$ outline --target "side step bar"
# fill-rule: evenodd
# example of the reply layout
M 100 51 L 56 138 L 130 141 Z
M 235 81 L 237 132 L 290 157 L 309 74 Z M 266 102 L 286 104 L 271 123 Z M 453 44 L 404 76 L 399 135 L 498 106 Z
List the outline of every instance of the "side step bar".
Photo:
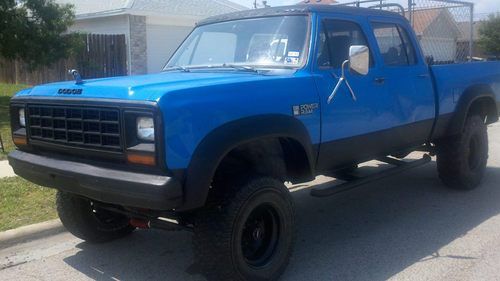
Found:
M 310 195 L 316 197 L 325 197 L 330 196 L 355 188 L 367 183 L 397 174 L 413 168 L 421 166 L 430 162 L 432 157 L 427 154 L 423 154 L 425 155 L 420 159 L 409 162 L 404 161 L 388 157 L 383 157 L 376 160 L 380 161 L 395 166 L 395 167 L 384 170 L 378 173 L 362 177 L 357 177 L 353 176 L 354 179 L 341 184 L 320 188 L 315 188 L 311 190 Z

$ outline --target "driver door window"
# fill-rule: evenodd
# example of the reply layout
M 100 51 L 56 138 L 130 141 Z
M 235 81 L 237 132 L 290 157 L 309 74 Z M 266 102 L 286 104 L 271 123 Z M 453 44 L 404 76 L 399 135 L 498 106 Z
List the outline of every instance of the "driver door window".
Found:
M 317 58 L 318 66 L 322 68 L 341 68 L 343 62 L 349 59 L 349 49 L 351 45 L 363 45 L 368 46 L 368 44 L 365 36 L 359 25 L 353 22 L 341 20 L 325 19 L 322 23 L 322 31 L 319 36 L 319 48 Z M 372 59 L 369 64 L 372 65 Z

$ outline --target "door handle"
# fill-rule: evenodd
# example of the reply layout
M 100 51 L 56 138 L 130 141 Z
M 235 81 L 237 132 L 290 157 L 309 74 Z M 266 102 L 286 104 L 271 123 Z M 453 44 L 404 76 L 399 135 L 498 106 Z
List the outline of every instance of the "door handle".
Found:
M 429 74 L 420 74 L 416 76 L 419 78 L 426 78 L 430 77 Z
M 383 77 L 378 77 L 374 79 L 375 83 L 379 84 L 383 84 L 385 82 L 385 78 Z

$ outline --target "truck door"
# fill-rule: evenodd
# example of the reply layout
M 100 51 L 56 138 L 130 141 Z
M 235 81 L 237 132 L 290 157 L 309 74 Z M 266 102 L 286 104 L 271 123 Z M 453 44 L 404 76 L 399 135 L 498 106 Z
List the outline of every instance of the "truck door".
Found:
M 363 25 L 351 18 L 338 18 L 320 17 L 318 23 L 318 29 L 315 54 L 314 75 L 321 101 L 321 143 L 317 166 L 318 170 L 331 170 L 387 150 L 387 142 L 377 133 L 398 125 L 398 120 L 393 113 L 394 101 L 387 91 L 383 82 L 376 79 L 383 76 L 380 66 L 380 62 L 373 55 L 373 47 L 367 37 L 369 26 Z M 364 76 L 351 73 L 346 69 L 346 76 L 352 88 L 357 100 L 354 100 L 346 85 L 342 85 L 333 99 L 328 103 L 328 99 L 340 78 L 342 63 L 349 58 L 349 49 L 351 45 L 364 45 L 370 47 L 370 69 L 368 74 Z
M 398 23 L 396 19 L 393 18 L 385 22 L 381 19 L 372 19 L 371 24 L 377 44 L 377 52 L 381 57 L 382 64 L 381 68 L 382 74 L 379 79 L 382 79 L 389 96 L 393 104 L 394 117 L 398 120 L 395 125 L 400 126 L 402 135 L 398 138 L 402 145 L 408 147 L 414 145 L 418 145 L 426 141 L 431 132 L 435 116 L 435 99 L 432 82 L 428 67 L 415 47 L 417 42 L 413 41 L 408 31 L 409 25 L 405 22 Z

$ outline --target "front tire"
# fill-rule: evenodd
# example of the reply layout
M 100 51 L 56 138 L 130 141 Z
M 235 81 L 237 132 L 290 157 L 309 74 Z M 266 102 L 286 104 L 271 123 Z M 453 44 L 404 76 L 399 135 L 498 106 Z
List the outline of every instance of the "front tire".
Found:
M 467 118 L 464 128 L 461 134 L 438 143 L 437 148 L 437 165 L 439 177 L 449 188 L 461 190 L 471 190 L 479 186 L 484 175 L 486 168 L 488 156 L 488 142 L 487 127 L 480 116 L 474 115 Z
M 243 184 L 234 186 L 226 195 L 200 212 L 196 220 L 194 231 L 194 245 L 197 261 L 210 280 L 276 280 L 282 273 L 288 264 L 292 251 L 295 235 L 295 219 L 293 202 L 288 190 L 280 181 L 265 177 L 256 177 Z
M 94 209 L 92 201 L 69 193 L 58 191 L 56 200 L 57 210 L 60 220 L 67 230 L 75 236 L 90 243 L 101 243 L 111 241 L 129 235 L 136 228 L 130 225 L 130 219 L 126 216 L 101 209 Z

